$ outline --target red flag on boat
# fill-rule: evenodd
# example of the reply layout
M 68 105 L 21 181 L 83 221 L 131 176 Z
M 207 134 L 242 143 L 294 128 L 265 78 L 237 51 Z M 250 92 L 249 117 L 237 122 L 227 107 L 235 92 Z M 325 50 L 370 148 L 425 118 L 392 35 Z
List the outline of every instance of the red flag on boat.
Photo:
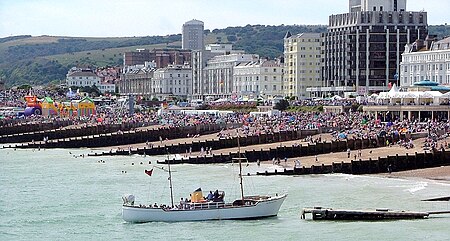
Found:
M 145 173 L 150 176 L 152 176 L 153 169 L 149 170 L 145 170 Z

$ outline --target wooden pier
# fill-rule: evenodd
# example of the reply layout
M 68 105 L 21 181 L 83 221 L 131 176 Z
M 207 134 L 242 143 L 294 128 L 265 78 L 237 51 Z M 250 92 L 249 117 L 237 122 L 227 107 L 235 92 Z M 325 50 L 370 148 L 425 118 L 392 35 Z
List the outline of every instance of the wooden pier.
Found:
M 365 210 L 343 210 L 328 208 L 315 207 L 313 208 L 305 208 L 302 210 L 301 217 L 302 219 L 306 219 L 306 214 L 311 213 L 312 220 L 388 220 L 411 219 L 424 219 L 428 218 L 430 214 L 446 214 L 450 213 L 449 211 L 435 212 L 423 212 L 401 211 L 395 211 L 387 209 Z

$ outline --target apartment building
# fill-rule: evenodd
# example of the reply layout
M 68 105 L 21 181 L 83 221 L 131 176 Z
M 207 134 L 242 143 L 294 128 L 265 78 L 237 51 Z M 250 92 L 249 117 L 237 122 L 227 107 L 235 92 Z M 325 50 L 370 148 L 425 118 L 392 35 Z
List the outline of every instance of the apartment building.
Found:
M 303 33 L 296 35 L 292 35 L 288 31 L 284 39 L 284 71 L 283 92 L 284 96 L 293 97 L 297 99 L 303 99 L 311 96 L 311 92 L 307 92 L 307 88 L 322 86 L 322 58 L 321 35 L 318 33 Z

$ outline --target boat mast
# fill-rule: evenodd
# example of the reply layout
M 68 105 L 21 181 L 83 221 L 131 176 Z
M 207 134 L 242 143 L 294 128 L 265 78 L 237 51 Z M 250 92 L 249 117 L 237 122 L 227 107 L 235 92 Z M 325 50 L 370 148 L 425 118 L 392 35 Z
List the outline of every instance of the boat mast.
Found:
M 171 202 L 171 206 L 174 207 L 173 192 L 172 179 L 171 172 L 170 161 L 168 149 L 167 150 L 167 160 L 168 166 L 169 180 L 170 192 Z
M 244 196 L 243 183 L 242 170 L 242 166 L 240 150 L 240 141 L 239 128 L 238 130 L 237 141 L 238 147 L 238 151 L 239 169 L 240 187 L 241 191 L 242 205 L 244 202 Z

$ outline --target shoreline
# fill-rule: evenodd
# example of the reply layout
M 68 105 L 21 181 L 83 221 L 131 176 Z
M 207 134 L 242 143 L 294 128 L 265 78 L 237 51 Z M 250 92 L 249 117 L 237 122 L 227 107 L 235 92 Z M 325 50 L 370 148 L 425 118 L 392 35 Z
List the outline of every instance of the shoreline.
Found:
M 378 176 L 397 178 L 405 178 L 409 179 L 412 178 L 416 178 L 436 181 L 448 183 L 450 183 L 450 166 L 440 166 L 442 167 L 431 168 L 412 170 L 408 171 L 396 172 L 390 173 L 378 174 Z

